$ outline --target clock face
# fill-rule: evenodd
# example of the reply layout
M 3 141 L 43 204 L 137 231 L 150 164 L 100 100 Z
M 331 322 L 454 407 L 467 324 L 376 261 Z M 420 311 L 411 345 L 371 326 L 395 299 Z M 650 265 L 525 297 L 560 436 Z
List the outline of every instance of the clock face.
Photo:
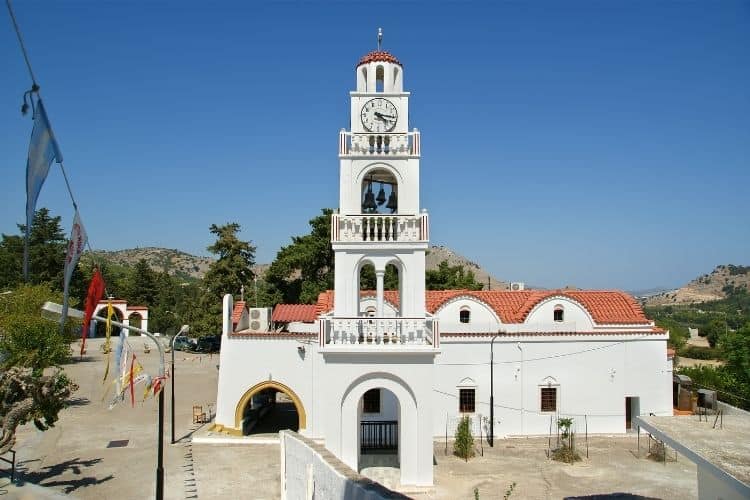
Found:
M 377 133 L 390 132 L 395 128 L 398 118 L 396 106 L 388 100 L 383 98 L 375 98 L 366 102 L 361 111 L 361 121 L 366 130 Z

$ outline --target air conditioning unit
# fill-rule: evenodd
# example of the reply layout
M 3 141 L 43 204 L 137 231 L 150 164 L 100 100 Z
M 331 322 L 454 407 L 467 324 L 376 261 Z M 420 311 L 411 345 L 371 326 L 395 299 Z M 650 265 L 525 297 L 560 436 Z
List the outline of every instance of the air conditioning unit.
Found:
M 513 291 L 521 291 L 525 289 L 525 283 L 523 282 L 512 282 L 510 285 L 510 290 Z
M 253 332 L 268 332 L 270 327 L 271 313 L 271 308 L 249 308 L 249 330 Z

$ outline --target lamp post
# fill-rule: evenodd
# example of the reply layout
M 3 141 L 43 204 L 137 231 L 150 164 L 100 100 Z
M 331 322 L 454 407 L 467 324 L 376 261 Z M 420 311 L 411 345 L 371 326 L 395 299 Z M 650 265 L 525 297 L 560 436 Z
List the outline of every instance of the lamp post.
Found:
M 189 331 L 189 325 L 183 325 L 179 332 L 172 338 L 171 345 L 171 421 L 171 444 L 175 443 L 175 367 L 175 357 L 174 350 L 176 340 L 180 335 L 185 334 Z
M 158 408 L 158 447 L 156 477 L 156 492 L 155 496 L 156 500 L 163 500 L 164 496 L 164 479 L 163 456 L 163 423 L 164 401 L 164 392 L 163 388 L 159 391 Z M 143 329 L 128 325 L 115 321 L 110 321 L 113 325 L 148 336 L 156 344 L 159 354 L 159 375 L 162 381 L 165 379 L 165 364 L 164 347 L 153 334 Z M 58 317 L 62 317 L 62 305 L 51 302 L 46 302 L 42 307 L 42 314 L 47 313 Z M 83 318 L 84 314 L 82 311 L 70 308 L 67 313 L 69 317 Z M 105 317 L 95 315 L 93 318 L 106 321 Z
M 491 342 L 490 376 L 490 426 L 489 441 L 490 447 L 494 447 L 494 341 L 499 336 L 499 332 L 492 337 Z

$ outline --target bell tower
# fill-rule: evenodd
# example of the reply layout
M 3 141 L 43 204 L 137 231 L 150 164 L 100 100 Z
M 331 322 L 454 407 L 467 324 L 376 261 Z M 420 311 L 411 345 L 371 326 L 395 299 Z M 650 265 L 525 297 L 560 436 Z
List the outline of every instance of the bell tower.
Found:
M 381 49 L 382 32 L 378 32 L 378 49 L 363 56 L 355 66 L 356 90 L 350 92 L 351 113 L 349 130 L 342 129 L 339 134 L 340 182 L 339 210 L 332 219 L 332 246 L 335 253 L 335 279 L 334 318 L 356 318 L 368 315 L 377 318 L 393 317 L 393 309 L 397 318 L 421 318 L 421 324 L 401 327 L 406 329 L 394 342 L 415 343 L 427 342 L 425 330 L 425 255 L 429 241 L 427 212 L 420 209 L 419 186 L 420 158 L 420 134 L 417 129 L 409 130 L 409 92 L 404 92 L 404 66 L 393 54 Z M 360 298 L 360 272 L 368 263 L 374 267 L 376 280 L 375 310 L 363 311 Z M 387 314 L 384 295 L 385 267 L 392 264 L 398 271 L 398 300 L 391 294 Z

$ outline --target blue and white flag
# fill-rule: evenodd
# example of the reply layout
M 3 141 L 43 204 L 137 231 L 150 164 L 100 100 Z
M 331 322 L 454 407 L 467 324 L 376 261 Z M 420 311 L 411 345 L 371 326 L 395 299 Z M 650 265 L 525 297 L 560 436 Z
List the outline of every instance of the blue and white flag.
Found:
M 83 252 L 87 241 L 87 235 L 79 214 L 77 209 L 75 212 L 64 268 L 64 292 L 61 325 L 63 327 L 67 317 L 69 293 L 69 286 L 72 275 Z
M 26 177 L 27 196 L 26 213 L 26 230 L 24 252 L 24 278 L 28 280 L 29 252 L 29 238 L 37 201 L 43 184 L 48 174 L 53 159 L 58 163 L 62 162 L 62 156 L 54 136 L 41 100 L 38 99 L 35 107 L 34 124 L 29 147 Z

